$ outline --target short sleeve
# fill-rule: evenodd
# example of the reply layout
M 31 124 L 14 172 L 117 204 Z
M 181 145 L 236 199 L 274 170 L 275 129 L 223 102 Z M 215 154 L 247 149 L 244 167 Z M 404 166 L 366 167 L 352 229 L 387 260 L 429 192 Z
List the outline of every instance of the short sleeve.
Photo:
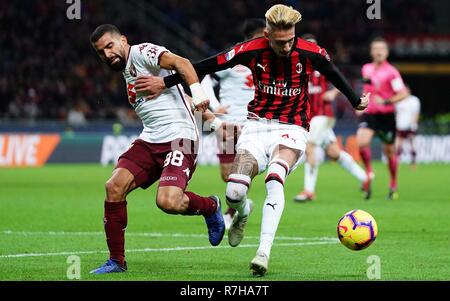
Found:
M 230 72 L 231 69 L 227 69 L 225 70 L 219 71 L 214 74 L 218 77 L 218 78 L 223 79 L 229 76 Z
M 395 93 L 397 93 L 405 89 L 406 88 L 402 78 L 399 72 L 395 69 L 394 68 L 393 77 L 390 82 L 392 88 Z
M 145 43 L 138 46 L 138 51 L 140 56 L 141 56 L 147 67 L 159 67 L 160 65 L 160 59 L 163 53 L 168 52 L 168 50 L 164 47 L 149 43 Z

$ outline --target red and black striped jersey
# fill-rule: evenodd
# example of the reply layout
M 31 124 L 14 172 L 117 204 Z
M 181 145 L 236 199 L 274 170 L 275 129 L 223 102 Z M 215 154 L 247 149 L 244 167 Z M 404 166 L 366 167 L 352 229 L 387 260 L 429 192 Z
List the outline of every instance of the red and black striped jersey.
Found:
M 311 117 L 318 116 L 322 116 L 333 117 L 334 115 L 332 105 L 330 101 L 325 101 L 323 98 L 324 93 L 327 91 L 328 84 L 326 78 L 317 71 L 314 71 L 310 77 L 309 88 L 308 88 L 310 96 L 311 113 Z
M 273 51 L 267 38 L 262 37 L 240 43 L 229 49 L 217 55 L 194 64 L 194 68 L 200 77 L 207 74 L 230 68 L 238 64 L 247 66 L 252 72 L 255 88 L 254 99 L 248 105 L 249 117 L 258 117 L 301 126 L 308 130 L 311 116 L 308 87 L 309 78 L 315 69 L 328 78 L 350 101 L 355 108 L 361 102 L 348 83 L 330 60 L 326 50 L 314 44 L 297 37 L 289 56 L 280 57 Z M 182 81 L 181 76 L 176 74 L 164 79 L 166 86 L 169 87 Z

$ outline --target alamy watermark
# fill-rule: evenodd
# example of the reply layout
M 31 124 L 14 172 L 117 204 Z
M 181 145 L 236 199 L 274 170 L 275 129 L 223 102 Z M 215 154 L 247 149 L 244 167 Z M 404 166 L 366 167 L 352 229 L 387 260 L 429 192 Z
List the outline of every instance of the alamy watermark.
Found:
M 66 15 L 69 20 L 80 20 L 81 18 L 81 0 L 66 0 L 66 3 L 69 5 L 66 11 Z
M 67 257 L 66 263 L 69 265 L 66 272 L 67 279 L 72 280 L 77 280 L 81 279 L 81 261 L 79 256 L 75 255 L 70 255 L 72 256 Z
M 381 0 L 366 0 L 366 3 L 370 6 L 367 8 L 366 15 L 369 20 L 373 20 L 375 19 L 380 20 L 381 18 Z
M 368 279 L 371 280 L 380 280 L 381 278 L 381 260 L 379 256 L 375 255 L 370 255 L 372 256 L 368 256 L 366 261 L 369 266 L 367 269 L 366 274 Z

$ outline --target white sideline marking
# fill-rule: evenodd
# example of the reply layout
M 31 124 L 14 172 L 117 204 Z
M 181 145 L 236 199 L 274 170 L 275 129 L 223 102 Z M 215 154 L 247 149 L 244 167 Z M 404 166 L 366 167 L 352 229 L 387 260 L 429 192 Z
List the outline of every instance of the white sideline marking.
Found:
M 94 250 L 92 251 L 80 251 L 64 252 L 42 253 L 30 253 L 16 254 L 0 255 L 0 259 L 3 258 L 12 258 L 35 257 L 64 256 L 69 255 L 94 254 L 109 253 L 108 251 L 100 250 Z M 211 246 L 199 246 L 197 247 L 185 247 L 163 248 L 155 248 L 133 249 L 126 250 L 127 253 L 140 252 L 167 252 L 174 251 L 197 250 L 216 249 L 220 249 L 233 248 L 229 246 L 219 246 L 215 247 Z M 304 246 L 315 245 L 333 244 L 338 242 L 335 241 L 319 241 L 315 242 L 293 243 L 281 243 L 274 245 L 277 247 Z M 260 246 L 256 244 L 245 244 L 238 247 L 243 248 L 254 248 Z
M 2 230 L 0 234 L 9 235 L 16 235 L 31 236 L 35 235 L 64 236 L 77 236 L 100 235 L 105 235 L 105 232 L 97 232 L 93 231 L 79 232 L 53 231 L 44 232 L 40 231 L 20 231 Z M 172 233 L 147 232 L 126 232 L 126 236 L 145 237 L 179 237 L 202 238 L 207 238 L 207 234 Z M 297 237 L 281 236 L 276 238 L 276 240 L 286 240 L 303 241 L 307 240 L 320 241 L 338 241 L 338 238 L 328 237 Z M 246 238 L 253 239 L 259 239 L 259 236 L 246 236 Z

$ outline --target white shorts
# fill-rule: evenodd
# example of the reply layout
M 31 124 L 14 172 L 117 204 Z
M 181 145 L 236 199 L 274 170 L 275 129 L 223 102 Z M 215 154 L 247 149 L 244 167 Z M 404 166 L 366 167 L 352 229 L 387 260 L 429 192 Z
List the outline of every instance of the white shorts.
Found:
M 335 123 L 335 118 L 331 117 L 323 116 L 316 116 L 311 119 L 310 126 L 310 136 L 309 141 L 317 146 L 324 147 L 328 145 L 337 141 L 333 128 Z
M 299 150 L 303 153 L 289 171 L 292 172 L 300 164 L 302 155 L 304 154 L 309 133 L 303 128 L 297 125 L 280 123 L 268 120 L 260 119 L 262 120 L 250 120 L 246 122 L 239 137 L 236 147 L 237 151 L 242 150 L 246 150 L 255 157 L 258 163 L 258 172 L 261 173 L 265 171 L 271 159 L 272 153 L 278 145 L 283 145 L 290 148 Z

